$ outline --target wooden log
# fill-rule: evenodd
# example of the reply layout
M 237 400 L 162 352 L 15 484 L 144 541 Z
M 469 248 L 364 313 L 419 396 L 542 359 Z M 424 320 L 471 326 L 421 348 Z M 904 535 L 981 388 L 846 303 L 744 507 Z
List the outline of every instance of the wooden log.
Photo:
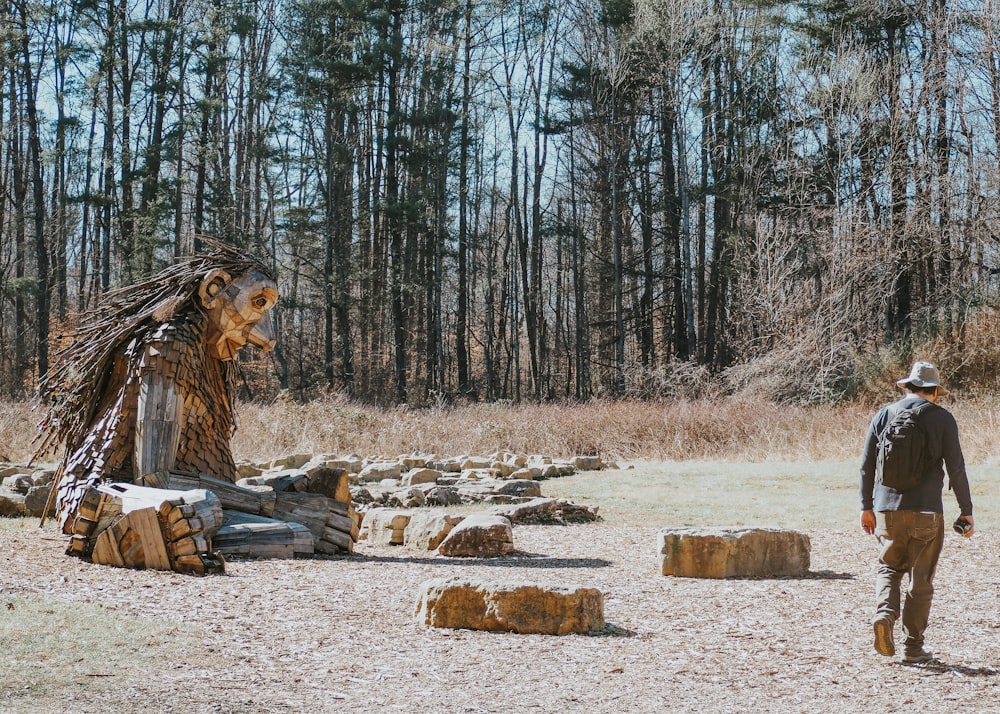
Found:
M 356 542 L 358 528 L 354 520 L 348 516 L 342 516 L 332 512 L 327 514 L 326 526 L 351 535 Z
M 309 492 L 323 495 L 343 503 L 350 503 L 351 499 L 348 472 L 344 469 L 325 466 L 318 466 L 306 472 L 308 479 L 305 490 Z
M 309 529 L 297 523 L 287 523 L 293 533 L 295 554 L 298 556 L 312 555 L 316 550 L 316 542 L 313 535 Z
M 167 548 L 173 558 L 200 553 L 205 553 L 210 550 L 208 541 L 203 534 L 198 533 L 168 544 Z
M 289 558 L 315 553 L 314 540 L 310 531 L 303 525 L 296 523 L 289 523 L 251 514 L 227 509 L 224 513 L 225 517 L 224 524 L 213 538 L 213 549 L 228 555 L 238 555 L 257 558 Z
M 322 538 L 329 512 L 329 508 L 334 501 L 319 494 L 294 492 L 281 492 L 276 495 L 275 505 L 272 512 L 272 518 L 283 521 L 299 523 L 307 527 L 317 541 Z
M 341 552 L 353 553 L 354 545 L 354 540 L 351 535 L 332 528 L 326 528 L 322 538 L 316 543 L 316 550 L 321 553 L 334 554 Z M 331 551 L 331 545 L 335 550 Z
M 334 500 L 329 506 L 329 511 L 341 515 L 351 515 L 351 513 L 354 509 L 350 501 L 344 502 Z
M 176 472 L 170 472 L 170 488 L 187 490 L 196 489 L 206 489 L 214 493 L 219 499 L 223 508 L 255 514 L 261 514 L 264 501 L 274 497 L 229 482 L 203 475 L 184 474 Z

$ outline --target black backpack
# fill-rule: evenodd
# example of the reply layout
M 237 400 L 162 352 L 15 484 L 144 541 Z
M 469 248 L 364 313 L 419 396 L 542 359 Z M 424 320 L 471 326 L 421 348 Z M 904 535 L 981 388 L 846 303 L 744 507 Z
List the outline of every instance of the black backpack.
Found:
M 901 409 L 892 416 L 879 437 L 876 462 L 876 479 L 884 485 L 902 493 L 918 487 L 923 483 L 925 471 L 929 461 L 927 432 L 920 422 L 920 417 L 923 413 L 937 407 L 933 402 L 923 401 L 911 407 Z

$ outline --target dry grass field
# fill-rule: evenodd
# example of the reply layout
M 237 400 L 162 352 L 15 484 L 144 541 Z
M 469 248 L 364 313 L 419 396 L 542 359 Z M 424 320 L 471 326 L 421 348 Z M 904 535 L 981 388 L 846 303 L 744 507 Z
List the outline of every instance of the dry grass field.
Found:
M 488 404 L 420 410 L 404 408 L 382 409 L 361 405 L 337 396 L 304 404 L 284 400 L 273 404 L 240 404 L 237 428 L 232 447 L 237 458 L 264 459 L 297 452 L 396 456 L 403 453 L 488 454 L 498 450 L 547 454 L 556 457 L 595 453 L 611 459 L 675 461 L 710 460 L 745 462 L 794 461 L 848 461 L 856 458 L 873 407 L 869 405 L 793 406 L 732 397 L 715 401 L 615 402 L 596 401 L 584 404 Z M 943 402 L 958 418 L 967 460 L 974 463 L 1000 458 L 1000 422 L 993 400 L 968 401 L 948 399 Z M 0 460 L 22 462 L 30 456 L 41 414 L 26 404 L 0 404 Z
M 955 403 L 974 482 L 978 534 L 971 540 L 947 537 L 927 641 L 939 660 L 928 666 L 908 666 L 873 653 L 869 626 L 876 543 L 857 529 L 856 454 L 870 410 L 857 406 L 806 409 L 735 403 L 646 405 L 633 403 L 548 407 L 477 407 L 449 410 L 383 412 L 333 400 L 306 406 L 243 407 L 235 451 L 242 457 L 264 458 L 292 451 L 376 453 L 483 453 L 500 448 L 565 455 L 594 451 L 620 460 L 623 468 L 542 481 L 543 493 L 601 506 L 603 521 L 588 525 L 514 527 L 515 554 L 496 559 L 447 559 L 397 548 L 361 545 L 353 557 L 231 563 L 227 576 L 204 578 L 94 566 L 63 555 L 64 539 L 32 520 L 0 520 L 0 712 L 329 712 L 364 710 L 412 712 L 717 712 L 1000 711 L 1000 583 L 996 563 L 1000 485 L 992 445 L 1000 443 L 990 406 Z M 554 637 L 427 629 L 413 617 L 421 582 L 451 575 L 597 587 L 604 593 L 607 627 L 601 635 Z M 685 525 L 757 525 L 796 528 L 812 538 L 812 562 L 809 577 L 713 581 L 659 576 L 655 537 L 659 528 Z M 30 450 L 31 416 L 23 406 L 0 406 L 0 454 L 20 461 Z

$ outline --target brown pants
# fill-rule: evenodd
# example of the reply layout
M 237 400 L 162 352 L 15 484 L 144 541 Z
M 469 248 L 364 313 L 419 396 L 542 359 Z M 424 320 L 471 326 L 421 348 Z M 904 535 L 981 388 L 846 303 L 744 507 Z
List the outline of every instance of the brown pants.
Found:
M 894 621 L 900 617 L 900 586 L 904 574 L 909 574 L 909 582 L 902 608 L 902 627 L 905 638 L 905 649 L 910 654 L 922 649 L 934 590 L 933 581 L 944 538 L 943 514 L 911 511 L 890 511 L 876 513 L 877 522 L 876 535 L 882 545 L 876 582 L 877 616 L 889 615 Z

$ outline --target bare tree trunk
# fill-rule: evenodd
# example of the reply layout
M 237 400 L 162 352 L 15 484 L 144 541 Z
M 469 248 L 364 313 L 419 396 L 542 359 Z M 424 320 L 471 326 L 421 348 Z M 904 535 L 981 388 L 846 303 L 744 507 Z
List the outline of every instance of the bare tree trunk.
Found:
M 22 48 L 25 109 L 27 122 L 29 162 L 32 189 L 33 231 L 36 274 L 36 323 L 35 328 L 37 371 L 38 379 L 42 379 L 47 375 L 49 364 L 49 345 L 50 293 L 49 256 L 45 230 L 45 210 L 44 185 L 41 169 L 41 142 L 36 100 L 37 84 L 32 65 L 33 55 L 30 44 L 27 4 L 23 1 L 16 4 L 22 31 L 21 39 Z

